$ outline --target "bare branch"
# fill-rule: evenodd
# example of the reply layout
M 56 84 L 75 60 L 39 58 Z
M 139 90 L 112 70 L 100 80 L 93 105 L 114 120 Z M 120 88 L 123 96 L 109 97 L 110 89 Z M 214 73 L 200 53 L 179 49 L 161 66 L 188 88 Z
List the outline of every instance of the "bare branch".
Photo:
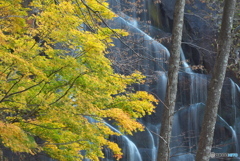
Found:
M 217 52 L 209 50 L 205 48 L 199 46 L 195 44 L 188 42 L 182 42 L 182 44 L 186 44 L 199 49 L 206 51 L 210 53 L 217 53 Z

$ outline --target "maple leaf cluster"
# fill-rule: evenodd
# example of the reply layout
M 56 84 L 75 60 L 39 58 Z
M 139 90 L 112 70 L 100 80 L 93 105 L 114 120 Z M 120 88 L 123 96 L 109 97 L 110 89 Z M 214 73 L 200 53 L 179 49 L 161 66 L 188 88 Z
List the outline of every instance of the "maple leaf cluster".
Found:
M 155 108 L 153 104 L 157 102 L 155 98 L 145 92 L 132 93 L 126 90 L 129 85 L 142 82 L 144 76 L 137 72 L 127 76 L 114 73 L 111 62 L 106 56 L 108 46 L 113 46 L 113 38 L 115 34 L 128 35 L 125 31 L 118 29 L 112 29 L 103 25 L 103 21 L 114 18 L 115 14 L 108 9 L 108 4 L 103 0 L 33 0 L 25 6 L 22 0 L 0 0 L 0 96 L 0 138 L 2 145 L 8 147 L 13 151 L 34 154 L 43 151 L 55 159 L 72 161 L 81 160 L 85 158 L 97 161 L 100 157 L 104 157 L 102 148 L 107 147 L 112 150 L 115 157 L 120 160 L 122 153 L 117 144 L 108 140 L 110 135 L 121 135 L 108 127 L 104 122 L 105 118 L 114 120 L 121 131 L 130 134 L 134 131 L 144 128 L 136 119 L 147 114 L 151 114 Z M 40 145 L 36 142 L 36 138 L 45 142 Z M 79 152 L 83 150 L 86 152 L 84 156 Z

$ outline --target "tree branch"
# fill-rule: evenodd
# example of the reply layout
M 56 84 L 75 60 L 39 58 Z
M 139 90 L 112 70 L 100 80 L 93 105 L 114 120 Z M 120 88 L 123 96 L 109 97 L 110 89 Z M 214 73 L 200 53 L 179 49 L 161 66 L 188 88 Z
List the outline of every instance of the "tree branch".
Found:
M 69 87 L 62 96 L 61 95 L 58 99 L 48 105 L 52 105 L 56 103 L 65 96 L 67 95 L 67 94 L 70 90 L 70 88 L 71 90 L 74 85 L 77 79 L 84 74 L 86 73 L 82 73 L 76 77 L 70 85 Z
M 7 98 L 13 95 L 25 92 L 26 91 L 37 86 L 43 82 L 43 80 L 41 81 L 40 82 L 25 89 L 17 92 L 12 93 L 5 97 Z M 1 102 L 1 101 L 0 100 L 0 102 Z
M 8 95 L 13 88 L 21 81 L 24 76 L 23 74 L 21 78 L 19 78 L 19 80 L 14 83 L 6 93 L 4 97 L 0 100 L 0 103 L 4 101 L 5 99 L 9 97 L 9 95 Z M 10 95 L 11 95 L 11 94 L 10 93 Z
M 206 51 L 210 53 L 218 53 L 214 51 L 212 51 L 207 49 L 194 44 L 189 42 L 182 42 L 182 44 L 186 44 L 190 46 L 195 47 L 202 50 Z

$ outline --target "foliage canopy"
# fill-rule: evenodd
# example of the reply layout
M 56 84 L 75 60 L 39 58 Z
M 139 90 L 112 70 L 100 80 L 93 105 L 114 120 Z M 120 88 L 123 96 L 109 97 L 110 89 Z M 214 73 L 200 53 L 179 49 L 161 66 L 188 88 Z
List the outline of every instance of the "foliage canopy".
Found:
M 112 119 L 122 132 L 130 134 L 137 130 L 143 130 L 143 126 L 136 119 L 153 112 L 154 104 L 158 102 L 153 96 L 141 91 L 134 93 L 126 88 L 133 83 L 142 83 L 144 77 L 138 72 L 126 76 L 115 73 L 111 66 L 111 61 L 105 57 L 107 53 L 106 48 L 113 45 L 112 40 L 116 34 L 127 35 L 124 31 L 117 29 L 111 29 L 104 25 L 104 20 L 111 19 L 116 15 L 108 9 L 108 4 L 103 0 L 34 0 L 25 7 L 22 0 L 0 0 L 0 82 L 0 139 L 3 145 L 16 152 L 24 152 L 35 154 L 40 151 L 44 151 L 53 158 L 60 160 L 81 160 L 85 157 L 93 160 L 103 157 L 102 148 L 106 147 L 110 148 L 118 159 L 122 156 L 121 149 L 114 143 L 108 140 L 109 135 L 121 135 L 111 130 L 104 122 L 104 119 Z M 81 155 L 80 150 L 86 151 L 85 156 Z M 38 139 L 44 141 L 39 144 Z

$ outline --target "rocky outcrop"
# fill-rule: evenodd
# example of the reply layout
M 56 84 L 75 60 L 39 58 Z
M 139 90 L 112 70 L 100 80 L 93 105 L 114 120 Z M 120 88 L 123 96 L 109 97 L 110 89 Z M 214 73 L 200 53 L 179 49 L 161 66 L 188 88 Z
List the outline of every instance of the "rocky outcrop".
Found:
M 214 19 L 214 14 L 216 14 L 216 11 L 210 9 L 210 7 L 200 1 L 196 1 L 192 2 L 190 1 L 186 1 L 188 2 L 185 8 L 185 19 L 183 33 L 182 43 L 182 47 L 184 51 L 186 59 L 188 59 L 191 65 L 203 65 L 205 69 L 203 70 L 199 70 L 196 72 L 203 73 L 210 73 L 213 67 L 214 63 L 215 52 L 216 46 L 216 41 L 218 25 L 217 19 Z M 166 32 L 170 33 L 172 28 L 173 20 L 173 16 L 175 0 L 161 0 L 161 3 L 157 4 L 149 2 L 148 5 L 149 13 L 149 20 L 151 21 L 151 25 L 161 29 Z M 156 9 L 157 6 L 161 9 Z

